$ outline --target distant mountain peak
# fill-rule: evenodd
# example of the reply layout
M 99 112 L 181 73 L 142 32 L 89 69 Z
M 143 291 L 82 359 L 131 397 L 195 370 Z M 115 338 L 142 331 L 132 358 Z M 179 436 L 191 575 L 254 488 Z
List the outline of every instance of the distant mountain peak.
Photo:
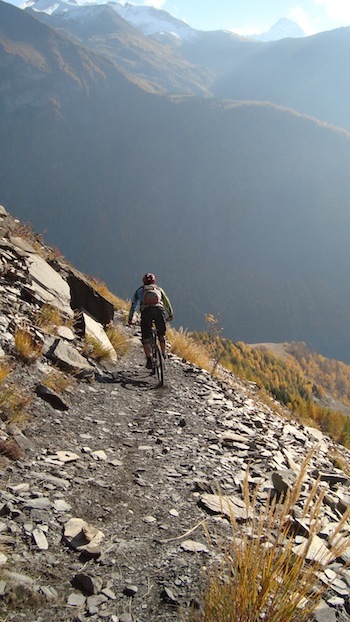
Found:
M 196 31 L 185 22 L 172 16 L 166 11 L 149 6 L 144 6 L 127 3 L 123 4 L 111 1 L 107 3 L 124 19 L 140 30 L 145 35 L 151 36 L 162 33 L 166 33 L 185 38 L 191 37 Z
M 304 32 L 297 23 L 287 18 L 283 17 L 278 20 L 267 32 L 259 35 L 253 35 L 252 38 L 261 41 L 274 41 L 286 38 L 300 38 L 306 36 Z
M 149 6 L 137 5 L 127 3 L 123 4 L 110 0 L 99 4 L 86 0 L 26 0 L 21 6 L 22 9 L 30 8 L 35 11 L 50 14 L 66 14 L 70 13 L 74 14 L 75 9 L 84 7 L 94 9 L 106 6 L 111 8 L 122 18 L 140 31 L 145 35 L 150 36 L 162 34 L 166 33 L 182 39 L 190 39 L 195 37 L 197 33 L 196 29 L 191 28 L 187 23 L 170 15 L 166 11 Z
M 46 13 L 50 15 L 54 13 L 62 13 L 66 12 L 75 7 L 79 4 L 74 0 L 27 0 L 21 5 L 20 9 L 25 9 L 29 8 L 37 12 L 42 12 Z

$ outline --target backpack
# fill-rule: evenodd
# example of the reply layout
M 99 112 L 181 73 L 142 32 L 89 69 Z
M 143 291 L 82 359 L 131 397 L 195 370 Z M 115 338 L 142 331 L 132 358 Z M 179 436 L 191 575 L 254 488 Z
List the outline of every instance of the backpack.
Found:
M 161 291 L 155 284 L 143 285 L 142 298 L 142 306 L 157 306 L 162 304 L 162 295 Z

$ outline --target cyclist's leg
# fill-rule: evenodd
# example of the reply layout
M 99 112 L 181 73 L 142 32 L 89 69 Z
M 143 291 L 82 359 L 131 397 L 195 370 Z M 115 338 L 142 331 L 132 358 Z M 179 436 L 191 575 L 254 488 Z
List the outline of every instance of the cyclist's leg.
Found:
M 141 316 L 141 336 L 144 352 L 147 359 L 147 367 L 149 367 L 151 359 L 151 335 L 152 315 L 150 312 L 150 308 L 147 308 L 142 311 Z
M 157 330 L 157 333 L 162 353 L 165 358 L 166 352 L 166 338 L 165 340 L 166 329 L 165 312 L 160 308 L 156 307 L 155 322 Z

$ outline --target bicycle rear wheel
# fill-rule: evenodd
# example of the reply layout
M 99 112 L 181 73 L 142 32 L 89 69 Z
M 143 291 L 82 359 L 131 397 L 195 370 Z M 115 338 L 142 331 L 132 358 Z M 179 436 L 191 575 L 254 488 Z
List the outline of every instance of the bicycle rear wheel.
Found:
M 159 384 L 159 386 L 163 386 L 164 382 L 164 361 L 160 346 L 157 343 L 156 348 L 156 371 L 157 377 Z

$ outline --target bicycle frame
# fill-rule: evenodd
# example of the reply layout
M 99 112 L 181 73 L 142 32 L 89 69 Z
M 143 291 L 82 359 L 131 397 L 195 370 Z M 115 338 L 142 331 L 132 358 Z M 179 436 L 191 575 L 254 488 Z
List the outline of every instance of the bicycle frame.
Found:
M 151 333 L 151 349 L 152 371 L 152 375 L 157 375 L 159 386 L 163 386 L 164 382 L 164 360 L 162 352 L 158 342 L 156 326 L 152 322 Z

